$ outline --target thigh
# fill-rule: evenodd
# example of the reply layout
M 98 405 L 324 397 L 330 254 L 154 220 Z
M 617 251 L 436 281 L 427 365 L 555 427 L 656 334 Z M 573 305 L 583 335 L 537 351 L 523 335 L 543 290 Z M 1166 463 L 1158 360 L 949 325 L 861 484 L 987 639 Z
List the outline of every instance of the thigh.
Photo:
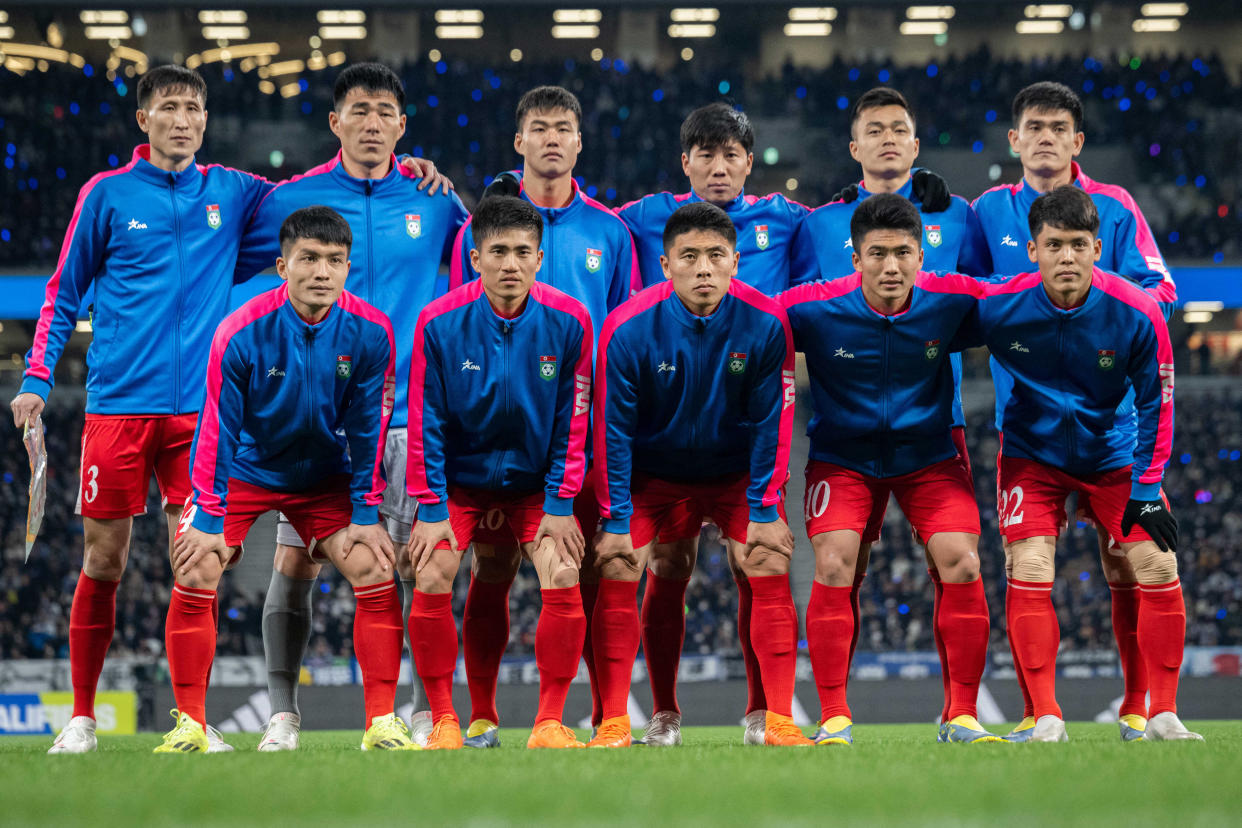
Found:
M 544 493 L 539 491 L 523 496 L 514 498 L 502 506 L 506 521 L 511 528 L 513 534 L 526 553 L 526 545 L 533 543 L 544 515 Z
M 574 500 L 573 511 L 589 546 L 598 529 L 601 517 L 596 490 L 596 480 L 597 476 L 594 465 L 587 470 L 581 490 Z
M 190 481 L 191 450 L 197 422 L 197 414 L 185 414 L 160 418 L 156 432 L 157 438 L 154 446 L 154 472 L 161 492 L 163 505 L 183 503 L 192 492 Z
M 1127 536 L 1121 530 L 1121 524 L 1131 491 L 1131 466 L 1099 474 L 1081 480 L 1079 489 L 1085 501 L 1085 509 L 1099 525 L 1109 534 L 1109 546 L 1150 541 L 1150 535 L 1136 523 Z M 1159 497 L 1168 505 L 1167 498 L 1162 489 Z
M 1002 539 L 1008 544 L 1034 537 L 1057 537 L 1067 518 L 1065 507 L 1066 498 L 1075 487 L 1074 481 L 1058 470 L 1025 458 L 1015 458 L 1002 455 L 999 459 L 997 475 L 997 511 Z
M 387 434 L 383 462 L 387 483 L 379 511 L 386 520 L 386 526 L 394 543 L 402 545 L 408 542 L 411 528 L 417 517 L 417 500 L 409 495 L 405 485 L 405 475 L 407 455 L 407 428 L 390 428 Z
M 725 538 L 744 544 L 747 542 L 747 532 L 750 521 L 750 509 L 747 493 L 750 479 L 747 473 L 736 479 L 716 485 L 701 488 L 697 494 L 697 506 L 702 513 L 712 518 Z M 778 505 L 778 511 L 783 521 L 786 519 L 784 507 L 784 493 L 782 489 L 782 498 Z
M 955 457 L 893 480 L 890 485 L 900 507 L 919 537 L 928 542 L 937 533 L 948 532 L 980 535 L 979 513 L 972 482 L 963 464 Z
M 157 426 L 155 418 L 119 417 L 87 415 L 82 434 L 81 477 L 79 492 L 79 513 L 86 517 L 101 519 L 127 518 L 144 514 L 148 486 L 153 467 L 154 448 Z
M 804 516 L 807 534 L 811 538 L 823 533 L 847 530 L 859 535 L 862 543 L 874 543 L 879 537 L 888 500 L 888 490 L 886 486 L 857 472 L 832 464 L 812 460 L 807 465 L 804 501 Z
M 447 491 L 450 524 L 458 547 L 457 551 L 464 551 L 475 538 L 482 520 L 493 521 L 497 513 L 502 520 L 504 516 L 494 492 L 453 486 Z M 437 549 L 447 549 L 447 544 L 443 542 L 437 545 Z
M 635 549 L 647 546 L 658 537 L 662 543 L 673 543 L 697 536 L 701 528 L 703 515 L 691 493 L 691 484 L 681 484 L 644 475 L 635 474 L 630 498 L 634 507 L 631 519 L 631 535 Z
M 305 540 L 307 553 L 312 561 L 318 563 L 327 559 L 325 551 L 319 547 L 326 539 L 349 526 L 352 518 L 352 503 L 350 499 L 347 478 L 335 478 L 305 492 L 281 494 L 278 507 L 299 537 Z

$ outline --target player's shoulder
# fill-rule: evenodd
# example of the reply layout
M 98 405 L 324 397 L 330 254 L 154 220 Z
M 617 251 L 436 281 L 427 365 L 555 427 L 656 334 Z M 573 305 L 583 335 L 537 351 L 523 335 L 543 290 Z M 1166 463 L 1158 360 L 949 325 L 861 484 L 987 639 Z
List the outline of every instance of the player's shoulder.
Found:
M 791 317 L 815 303 L 830 303 L 857 290 L 861 283 L 861 276 L 856 272 L 849 275 L 829 280 L 819 280 L 805 283 L 791 288 L 778 295 L 776 299 Z
M 643 289 L 626 300 L 609 313 L 605 321 L 601 334 L 612 335 L 620 329 L 628 327 L 633 328 L 642 320 L 655 319 L 648 314 L 659 306 L 661 302 L 669 298 L 673 294 L 671 281 L 665 280 Z
M 735 277 L 731 281 L 728 293 L 762 317 L 773 317 L 779 320 L 783 320 L 787 318 L 784 307 L 779 300 L 768 295 Z
M 627 219 L 648 221 L 652 222 L 664 220 L 683 204 L 689 202 L 691 193 L 677 194 L 666 191 L 662 191 L 644 196 L 621 205 L 616 211 L 617 215 Z
M 1000 299 L 1007 297 L 1019 298 L 1037 288 L 1042 289 L 1042 279 L 1038 271 L 1009 275 L 994 281 L 979 282 L 983 298 L 988 299 L 994 297 Z
M 1154 321 L 1158 318 L 1163 323 L 1163 313 L 1157 301 L 1143 288 L 1122 276 L 1096 268 L 1092 276 L 1092 287 L 1098 288 L 1112 300 L 1125 306 L 1140 316 Z
M 1023 182 L 1003 184 L 989 188 L 975 198 L 971 205 L 977 212 L 990 208 L 995 209 L 997 205 L 1011 203 L 1023 186 Z
M 811 208 L 780 193 L 774 192 L 763 196 L 753 195 L 743 195 L 747 208 L 762 213 L 786 217 L 796 221 L 811 212 Z
M 531 285 L 531 297 L 536 301 L 554 313 L 563 314 L 573 318 L 584 327 L 590 327 L 589 314 L 582 302 L 569 294 L 551 285 L 537 281 Z
M 579 191 L 578 196 L 584 208 L 584 215 L 589 221 L 596 222 L 612 233 L 628 233 L 628 227 L 616 211 L 599 201 Z
M 916 276 L 915 287 L 932 294 L 955 295 L 977 298 L 983 296 L 983 287 L 977 280 L 967 275 L 954 272 L 946 272 L 940 273 L 921 271 Z
M 367 302 L 360 297 L 348 291 L 343 291 L 337 303 L 342 310 L 388 331 L 392 331 L 391 319 L 385 313 L 373 305 Z
M 417 326 L 429 328 L 447 325 L 451 327 L 456 326 L 455 315 L 462 309 L 467 307 L 482 295 L 482 282 L 477 278 L 449 291 L 428 303 L 419 314 Z
M 1102 183 L 1090 178 L 1080 171 L 1076 181 L 1079 185 L 1093 200 L 1101 212 L 1106 214 L 1121 209 L 1131 213 L 1139 212 L 1137 202 L 1126 188 L 1120 185 Z
M 215 336 L 216 342 L 222 345 L 242 341 L 238 336 L 239 333 L 274 313 L 287 301 L 288 293 L 287 285 L 281 284 L 275 288 L 258 294 L 227 315 L 217 328 Z

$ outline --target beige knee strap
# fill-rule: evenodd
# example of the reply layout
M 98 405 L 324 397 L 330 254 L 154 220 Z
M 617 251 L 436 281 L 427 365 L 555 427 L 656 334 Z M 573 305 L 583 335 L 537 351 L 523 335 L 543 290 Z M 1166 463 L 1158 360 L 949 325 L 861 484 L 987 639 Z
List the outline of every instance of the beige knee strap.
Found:
M 1054 581 L 1054 563 L 1055 541 L 1045 538 L 1029 538 L 1014 543 L 1007 547 L 1007 570 L 1013 579 L 1041 583 Z
M 1131 546 L 1127 544 L 1126 555 L 1134 570 L 1137 581 L 1141 584 L 1150 586 L 1170 583 L 1178 577 L 1177 563 L 1175 554 L 1163 551 L 1153 542 L 1145 541 Z

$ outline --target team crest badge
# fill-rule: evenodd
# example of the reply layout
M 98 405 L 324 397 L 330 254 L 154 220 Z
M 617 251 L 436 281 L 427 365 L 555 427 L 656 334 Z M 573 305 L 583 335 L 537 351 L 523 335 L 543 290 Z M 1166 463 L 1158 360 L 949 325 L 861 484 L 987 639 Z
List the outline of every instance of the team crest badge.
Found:
M 588 272 L 595 273 L 599 271 L 602 265 L 602 260 L 603 252 L 600 250 L 588 248 L 586 258 L 586 267 Z
M 219 204 L 212 204 L 207 206 L 207 223 L 210 228 L 214 230 L 220 229 L 222 225 L 222 219 Z
M 937 248 L 942 244 L 943 238 L 940 225 L 927 225 L 926 230 L 927 243 L 932 247 Z
M 1115 365 L 1115 351 L 1111 350 L 1099 349 L 1097 355 L 1098 357 L 1097 362 L 1099 369 L 1104 371 L 1111 370 Z
M 407 234 L 412 238 L 416 239 L 421 236 L 421 216 L 418 214 L 405 214 L 405 225 Z
M 747 361 L 747 353 L 731 352 L 728 355 L 727 366 L 729 373 L 736 375 L 744 373 Z
M 352 375 L 352 360 L 350 355 L 337 355 L 336 373 L 338 378 L 347 379 Z
M 767 225 L 755 225 L 755 238 L 757 247 L 761 250 L 767 249 L 770 241 L 769 233 Z
M 940 352 L 940 339 L 925 341 L 925 356 L 927 360 L 935 360 Z
M 557 375 L 557 357 L 553 355 L 539 356 L 539 375 L 541 379 L 548 381 L 554 380 Z

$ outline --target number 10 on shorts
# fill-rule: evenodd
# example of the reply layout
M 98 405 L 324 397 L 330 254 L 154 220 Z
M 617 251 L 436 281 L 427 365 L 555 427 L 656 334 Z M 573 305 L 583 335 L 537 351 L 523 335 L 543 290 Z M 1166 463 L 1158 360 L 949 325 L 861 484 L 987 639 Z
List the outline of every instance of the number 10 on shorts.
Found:
M 826 480 L 817 482 L 806 491 L 804 500 L 805 520 L 809 521 L 814 518 L 820 518 L 826 510 L 830 499 L 830 485 Z

